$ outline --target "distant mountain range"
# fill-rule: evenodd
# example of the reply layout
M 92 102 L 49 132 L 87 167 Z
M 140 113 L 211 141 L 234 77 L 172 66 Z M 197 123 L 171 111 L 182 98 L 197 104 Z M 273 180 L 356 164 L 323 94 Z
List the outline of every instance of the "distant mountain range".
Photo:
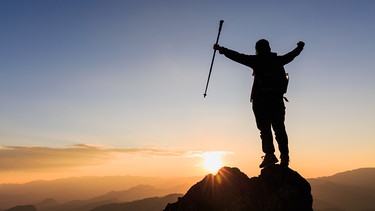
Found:
M 121 210 L 162 210 L 164 206 L 161 205 L 177 201 L 177 197 L 184 195 L 190 187 L 202 179 L 204 177 L 195 177 L 168 179 L 145 177 L 123 176 L 116 176 L 112 177 L 81 177 L 55 180 L 51 181 L 38 181 L 22 184 L 6 184 L 0 185 L 0 211 L 5 210 L 18 205 L 34 205 L 38 211 L 93 211 L 108 210 L 115 211 L 117 207 L 127 208 Z M 307 179 L 312 188 L 311 192 L 313 196 L 313 207 L 315 211 L 375 211 L 375 168 L 362 168 L 354 170 L 340 173 L 331 176 Z M 106 209 L 110 205 L 111 209 Z
M 375 211 L 375 168 L 363 168 L 355 170 L 340 173 L 327 177 L 321 177 L 308 180 L 312 188 L 312 194 L 314 197 L 314 211 L 342 211 L 346 210 L 361 211 Z
M 51 204 L 65 204 L 69 203 L 73 204 L 84 201 L 91 200 L 95 198 L 101 199 L 106 196 L 120 192 L 129 190 L 130 192 L 135 189 L 141 189 L 143 185 L 151 186 L 156 190 L 150 190 L 152 193 L 144 192 L 142 194 L 138 194 L 137 197 L 130 198 L 127 200 L 134 200 L 141 199 L 152 196 L 163 196 L 170 193 L 184 193 L 195 183 L 201 179 L 201 177 L 173 178 L 166 179 L 153 177 L 121 176 L 117 176 L 97 177 L 92 176 L 88 177 L 77 177 L 53 180 L 51 181 L 36 181 L 23 184 L 4 184 L 0 185 L 0 211 L 18 205 L 39 204 L 43 206 Z
M 178 197 L 182 197 L 184 195 L 180 194 L 171 194 L 164 197 L 153 197 L 135 201 L 124 203 L 115 203 L 103 205 L 95 208 L 89 211 L 124 211 L 128 210 L 139 211 L 149 211 L 156 210 L 160 211 L 164 209 L 167 204 L 178 200 Z

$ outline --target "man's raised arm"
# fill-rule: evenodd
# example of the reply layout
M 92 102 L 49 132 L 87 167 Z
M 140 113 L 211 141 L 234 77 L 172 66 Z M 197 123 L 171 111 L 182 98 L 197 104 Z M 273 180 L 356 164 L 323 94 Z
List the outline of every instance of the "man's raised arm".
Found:
M 251 62 L 251 56 L 249 55 L 243 54 L 227 48 L 223 47 L 219 45 L 215 44 L 213 47 L 214 49 L 219 51 L 219 53 L 224 55 L 228 58 L 243 65 L 251 67 L 250 66 L 249 62 Z
M 301 41 L 297 43 L 297 47 L 292 51 L 282 56 L 281 55 L 283 65 L 287 64 L 292 61 L 295 57 L 299 55 L 303 49 L 305 45 L 305 43 Z

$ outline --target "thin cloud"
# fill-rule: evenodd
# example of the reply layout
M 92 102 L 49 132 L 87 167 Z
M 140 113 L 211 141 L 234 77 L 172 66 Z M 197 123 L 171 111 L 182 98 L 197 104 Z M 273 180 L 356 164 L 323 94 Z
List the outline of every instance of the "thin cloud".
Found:
M 104 158 L 108 157 L 108 153 L 100 148 L 76 146 L 71 147 L 67 148 L 58 148 L 38 147 L 9 146 L 0 148 L 0 170 L 4 171 L 9 170 L 32 170 L 51 169 L 65 167 L 73 167 L 85 165 L 92 165 L 99 162 Z
M 25 146 L 0 146 L 0 171 L 32 171 L 51 170 L 65 168 L 73 168 L 83 166 L 99 165 L 108 163 L 112 161 L 120 154 L 125 155 L 135 155 L 147 157 L 152 156 L 181 157 L 193 157 L 204 152 L 193 151 L 195 152 L 187 151 L 177 151 L 161 149 L 147 148 L 112 148 L 103 146 L 84 144 L 79 144 L 64 148 L 55 148 L 36 146 L 27 147 Z
M 192 151 L 188 153 L 188 156 L 195 157 L 203 157 L 208 154 L 215 154 L 221 156 L 232 154 L 234 153 L 230 151 Z

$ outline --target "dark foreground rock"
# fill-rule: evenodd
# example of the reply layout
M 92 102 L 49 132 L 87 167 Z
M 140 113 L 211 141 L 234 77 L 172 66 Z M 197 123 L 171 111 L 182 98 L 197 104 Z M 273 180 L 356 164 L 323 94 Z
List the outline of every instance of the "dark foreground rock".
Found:
M 280 165 L 274 165 L 262 169 L 261 174 L 257 177 L 250 178 L 237 168 L 224 167 L 215 175 L 207 175 L 203 180 L 192 186 L 184 196 L 179 198 L 177 202 L 167 205 L 164 211 L 257 211 L 312 211 L 312 201 L 311 188 L 309 183 L 295 171 L 288 168 L 281 167 Z

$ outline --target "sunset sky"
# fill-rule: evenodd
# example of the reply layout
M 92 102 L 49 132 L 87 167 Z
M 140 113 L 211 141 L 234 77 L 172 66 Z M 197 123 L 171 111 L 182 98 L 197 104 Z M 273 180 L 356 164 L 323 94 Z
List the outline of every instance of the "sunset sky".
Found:
M 0 0 L 0 183 L 5 183 L 88 175 L 124 175 L 170 177 L 203 176 L 210 172 L 203 162 L 209 152 L 222 158 L 223 165 L 239 168 L 250 177 L 260 175 L 261 144 L 249 98 L 252 81 L 252 70 L 217 54 L 206 99 L 203 95 L 220 19 L 225 20 L 219 44 L 246 54 L 254 54 L 254 43 L 261 38 L 269 40 L 273 51 L 283 55 L 295 48 L 298 40 L 307 43 L 301 55 L 285 67 L 290 76 L 286 120 L 291 160 L 290 167 L 306 178 L 331 175 L 338 172 L 364 167 L 375 167 L 375 1 L 367 0 L 352 1 L 338 0 L 292 1 L 282 4 L 277 1 L 222 1 L 54 0 Z

